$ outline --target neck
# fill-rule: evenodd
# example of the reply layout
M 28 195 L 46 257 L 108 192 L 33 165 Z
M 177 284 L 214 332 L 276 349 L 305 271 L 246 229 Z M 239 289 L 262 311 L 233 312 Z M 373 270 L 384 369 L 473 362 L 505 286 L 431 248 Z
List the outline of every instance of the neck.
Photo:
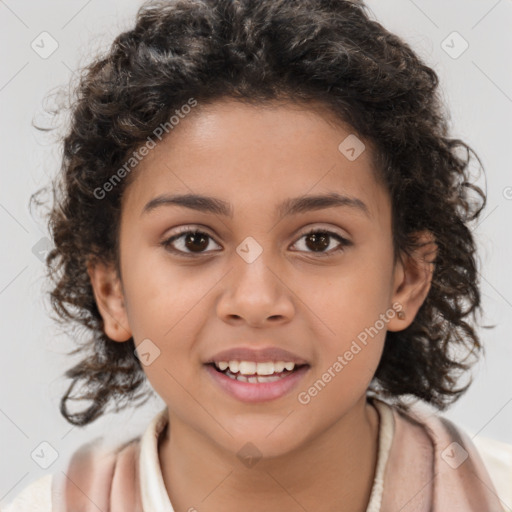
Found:
M 379 420 L 376 409 L 364 397 L 347 414 L 313 440 L 282 456 L 261 459 L 249 468 L 241 464 L 236 453 L 226 451 L 198 432 L 171 415 L 172 437 L 168 427 L 160 440 L 159 453 L 164 483 L 176 512 L 194 511 L 195 507 L 205 512 L 222 510 L 226 512 L 249 508 L 254 512 L 273 510 L 285 510 L 296 511 L 313 510 L 320 512 L 337 509 L 352 512 L 366 510 L 374 478 L 377 459 Z

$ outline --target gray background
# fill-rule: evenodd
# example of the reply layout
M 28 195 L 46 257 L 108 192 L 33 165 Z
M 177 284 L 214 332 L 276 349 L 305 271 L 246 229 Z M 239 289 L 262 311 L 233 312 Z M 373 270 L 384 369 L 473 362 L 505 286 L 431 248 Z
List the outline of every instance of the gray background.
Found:
M 0 2 L 0 32 L 2 55 L 0 70 L 1 147 L 0 226 L 2 231 L 0 258 L 0 302 L 3 355 L 0 359 L 1 390 L 0 415 L 0 506 L 8 502 L 29 483 L 46 473 L 58 471 L 60 462 L 81 444 L 97 436 L 113 436 L 118 440 L 141 433 L 151 418 L 164 404 L 158 397 L 139 410 L 108 415 L 85 429 L 73 427 L 60 417 L 58 400 L 69 382 L 60 376 L 72 363 L 64 353 L 74 347 L 72 341 L 60 334 L 49 317 L 43 297 L 43 264 L 31 250 L 47 234 L 44 223 L 30 215 L 27 206 L 30 194 L 46 183 L 58 167 L 60 148 L 54 145 L 52 136 L 41 134 L 31 127 L 32 120 L 45 120 L 42 105 L 43 97 L 54 88 L 68 83 L 75 69 L 84 64 L 98 51 L 106 48 L 115 35 L 129 26 L 140 3 L 132 0 L 46 1 L 15 1 Z M 472 145 L 483 160 L 487 175 L 488 205 L 475 229 L 480 251 L 484 323 L 496 325 L 495 329 L 480 331 L 486 350 L 486 358 L 474 368 L 475 381 L 467 394 L 444 414 L 471 433 L 512 443 L 512 391 L 511 378 L 512 276 L 508 267 L 511 252 L 510 223 L 512 216 L 512 176 L 510 170 L 512 114 L 512 84 L 510 53 L 512 49 L 512 0 L 506 0 L 413 0 L 372 0 L 367 3 L 384 26 L 402 36 L 439 74 L 444 98 L 451 111 L 452 133 Z M 58 48 L 50 57 L 43 58 L 31 48 L 32 40 L 39 44 L 44 30 L 57 42 Z M 46 471 L 34 462 L 30 453 L 52 453 L 42 442 L 48 442 L 57 452 L 57 460 Z M 459 57 L 465 39 L 469 46 Z M 50 40 L 46 39 L 44 49 L 50 49 Z

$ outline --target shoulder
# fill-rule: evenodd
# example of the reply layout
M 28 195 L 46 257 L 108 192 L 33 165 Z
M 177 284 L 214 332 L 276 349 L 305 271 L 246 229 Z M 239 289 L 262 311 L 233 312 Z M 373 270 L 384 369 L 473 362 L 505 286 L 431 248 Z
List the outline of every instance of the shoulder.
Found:
M 463 463 L 465 457 L 472 459 L 476 469 L 481 468 L 486 471 L 495 489 L 496 494 L 507 512 L 512 512 L 512 444 L 472 434 L 469 429 L 464 428 L 443 416 L 439 415 L 438 420 L 450 434 L 454 448 L 451 452 L 448 446 L 441 454 L 442 458 L 449 463 L 453 450 L 463 452 L 457 455 Z
M 138 497 L 138 461 L 140 441 L 140 437 L 137 437 L 116 446 L 106 442 L 104 438 L 99 438 L 82 446 L 73 453 L 65 471 L 54 480 L 53 492 L 52 496 L 56 505 L 58 501 L 58 510 L 68 510 L 69 505 L 73 504 L 73 511 L 80 512 L 88 510 L 91 501 L 97 505 L 100 510 L 108 510 L 112 501 L 125 503 L 127 499 L 134 504 Z
M 512 444 L 501 442 L 493 439 L 472 435 L 469 429 L 462 427 L 438 412 L 430 409 L 425 403 L 419 401 L 408 407 L 407 411 L 400 410 L 388 404 L 394 413 L 395 422 L 399 422 L 402 426 L 402 432 L 418 428 L 428 434 L 433 444 L 436 468 L 444 477 L 454 480 L 456 474 L 460 474 L 460 481 L 467 480 L 476 476 L 475 482 L 484 484 L 483 488 L 487 489 L 490 495 L 497 497 L 507 512 L 512 512 Z
M 494 484 L 500 498 L 505 505 L 509 507 L 507 512 L 512 512 L 512 444 L 507 443 L 484 437 L 478 436 L 472 439 Z
M 61 460 L 55 471 L 29 484 L 10 502 L 0 508 L 0 512 L 61 512 L 65 511 L 82 512 L 89 510 L 91 501 L 95 503 L 95 510 L 109 510 L 115 505 L 116 509 L 130 512 L 143 510 L 141 491 L 147 492 L 147 484 L 142 488 L 141 482 L 144 469 L 150 473 L 158 468 L 158 456 L 157 447 L 159 434 L 167 424 L 168 416 L 166 406 L 152 420 L 143 434 L 121 442 L 114 436 L 98 437 L 81 445 Z M 146 495 L 146 502 L 151 497 Z
M 53 479 L 53 474 L 47 474 L 29 484 L 5 507 L 0 510 L 3 512 L 25 512 L 29 511 L 34 512 L 52 512 L 52 506 L 51 491 Z
M 137 490 L 137 484 L 139 436 L 123 443 L 114 445 L 103 437 L 99 437 L 80 446 L 68 456 L 67 461 L 60 467 L 64 470 L 48 474 L 29 484 L 10 502 L 0 509 L 0 512 L 39 512 L 68 511 L 71 503 L 73 512 L 82 512 L 87 511 L 91 500 L 100 506 L 100 510 L 106 510 L 114 488 L 124 494 L 133 498 Z

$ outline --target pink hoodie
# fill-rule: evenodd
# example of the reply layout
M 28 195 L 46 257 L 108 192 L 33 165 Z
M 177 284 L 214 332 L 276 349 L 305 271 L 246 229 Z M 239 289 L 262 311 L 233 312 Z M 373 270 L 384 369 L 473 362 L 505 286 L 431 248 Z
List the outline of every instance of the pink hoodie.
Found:
M 369 397 L 379 412 L 381 423 L 385 420 L 391 428 L 380 430 L 376 476 L 367 512 L 500 512 L 504 511 L 489 475 L 477 450 L 469 437 L 449 420 L 431 412 L 423 403 L 417 402 L 405 413 L 374 397 Z M 75 452 L 70 461 L 65 477 L 55 478 L 52 487 L 52 510 L 56 512 L 161 512 L 153 509 L 153 501 L 149 496 L 151 489 L 141 488 L 140 465 L 140 450 L 141 440 L 139 436 L 114 450 L 105 451 L 90 443 Z M 157 417 L 154 443 L 158 444 L 158 437 L 168 423 L 166 410 Z M 162 512 L 171 511 L 170 502 L 166 495 L 161 502 L 170 505 L 162 506 Z

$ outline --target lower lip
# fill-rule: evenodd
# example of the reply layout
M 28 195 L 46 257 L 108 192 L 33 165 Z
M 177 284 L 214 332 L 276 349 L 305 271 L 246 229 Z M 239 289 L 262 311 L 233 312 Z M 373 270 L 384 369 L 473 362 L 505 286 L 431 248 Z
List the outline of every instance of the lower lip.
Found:
M 217 384 L 225 391 L 236 399 L 246 402 L 262 402 L 277 399 L 289 393 L 299 382 L 307 372 L 310 366 L 304 366 L 292 372 L 286 376 L 274 382 L 254 383 L 242 382 L 228 377 L 224 374 L 216 370 L 213 365 L 207 364 L 206 369 Z

